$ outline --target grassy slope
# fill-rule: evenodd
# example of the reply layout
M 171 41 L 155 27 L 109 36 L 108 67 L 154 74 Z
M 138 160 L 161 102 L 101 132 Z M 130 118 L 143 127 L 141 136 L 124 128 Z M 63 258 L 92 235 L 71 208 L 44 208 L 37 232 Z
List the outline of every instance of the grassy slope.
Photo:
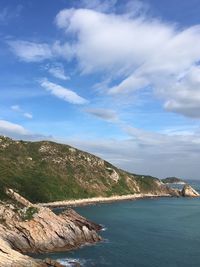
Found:
M 185 182 L 184 180 L 176 177 L 168 177 L 164 179 L 162 179 L 163 184 L 164 183 L 172 183 Z
M 139 192 L 159 192 L 160 188 L 158 184 L 158 179 L 147 176 L 143 176 L 130 174 L 116 168 L 109 163 L 98 158 L 88 153 L 72 148 L 69 146 L 46 141 L 40 142 L 34 142 L 14 141 L 8 138 L 0 137 L 0 199 L 5 199 L 4 188 L 6 186 L 12 188 L 33 202 L 44 202 L 67 199 L 92 197 L 95 196 L 110 196 L 114 194 L 120 195 Z M 113 172 L 116 172 L 119 177 L 118 182 L 114 181 L 112 177 Z

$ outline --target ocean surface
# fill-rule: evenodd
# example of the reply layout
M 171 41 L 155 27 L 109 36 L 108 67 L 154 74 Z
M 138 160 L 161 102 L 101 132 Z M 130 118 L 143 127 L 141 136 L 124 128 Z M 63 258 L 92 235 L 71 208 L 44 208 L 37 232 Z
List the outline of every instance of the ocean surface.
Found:
M 80 262 L 81 266 L 90 267 L 158 267 L 200 267 L 200 199 L 178 198 L 160 198 L 158 199 L 147 199 L 132 201 L 126 201 L 109 204 L 100 204 L 93 206 L 81 207 L 76 209 L 80 214 L 104 226 L 104 230 L 100 234 L 105 240 L 99 244 L 85 246 L 75 251 L 43 255 L 40 257 L 45 257 L 49 256 L 59 261 L 67 266 L 71 266 L 68 261 Z M 190 182 L 200 193 L 200 183 L 194 182 Z

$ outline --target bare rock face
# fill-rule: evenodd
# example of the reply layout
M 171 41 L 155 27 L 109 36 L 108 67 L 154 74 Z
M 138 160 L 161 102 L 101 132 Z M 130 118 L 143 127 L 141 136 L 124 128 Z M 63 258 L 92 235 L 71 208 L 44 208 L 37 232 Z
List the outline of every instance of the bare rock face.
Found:
M 54 266 L 61 267 L 62 265 L 49 259 L 43 262 L 35 260 L 30 257 L 26 256 L 20 253 L 34 253 L 49 252 L 69 250 L 76 248 L 86 243 L 94 243 L 100 241 L 101 239 L 97 232 L 102 227 L 89 221 L 75 212 L 74 210 L 69 210 L 57 215 L 49 209 L 35 205 L 29 202 L 29 207 L 18 208 L 14 205 L 0 203 L 0 267 L 23 267 L 28 266 L 37 267 L 42 266 L 40 267 Z M 16 195 L 13 196 L 16 200 Z
M 12 249 L 9 244 L 2 239 L 0 237 L 0 266 L 3 267 L 25 267 L 29 266 L 36 267 L 42 267 L 42 266 L 46 267 L 49 266 L 45 264 L 40 261 L 37 261 L 33 259 L 30 257 L 23 255 L 20 253 Z
M 184 197 L 198 197 L 200 196 L 198 192 L 189 185 L 186 184 L 183 188 L 181 192 L 181 195 Z
M 33 206 L 33 204 L 19 194 L 14 191 L 15 190 L 10 189 L 6 189 L 6 193 L 8 196 L 22 205 L 27 207 L 29 206 Z
M 55 215 L 50 209 L 46 208 L 40 208 L 31 220 L 26 221 L 14 220 L 6 222 L 10 229 L 14 229 L 11 234 L 9 230 L 6 235 L 6 239 L 12 244 L 13 248 L 20 251 L 24 253 L 31 252 L 37 253 L 38 252 L 49 252 L 73 249 L 73 248 L 77 247 L 86 242 L 92 243 L 100 240 L 95 230 L 89 230 L 87 226 L 84 225 L 80 226 L 75 223 L 67 216 L 64 217 Z

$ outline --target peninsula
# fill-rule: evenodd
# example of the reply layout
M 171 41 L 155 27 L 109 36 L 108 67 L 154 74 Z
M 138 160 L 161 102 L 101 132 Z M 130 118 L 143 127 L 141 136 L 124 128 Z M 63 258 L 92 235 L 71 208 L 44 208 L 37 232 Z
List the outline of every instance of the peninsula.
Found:
M 108 162 L 98 157 L 70 146 L 48 141 L 34 142 L 22 141 L 16 141 L 6 137 L 0 136 L 0 199 L 3 200 L 8 197 L 4 192 L 4 187 L 11 188 L 34 203 L 73 200 L 98 197 L 108 197 L 138 194 L 167 195 L 166 194 L 174 195 L 178 193 L 165 184 L 158 178 L 146 175 L 140 175 L 127 172 L 120 169 L 114 166 Z
M 145 198 L 181 196 L 188 197 L 188 196 L 195 197 L 200 195 L 194 189 L 187 185 L 181 190 L 171 188 L 161 180 L 155 177 L 133 174 L 119 169 L 108 162 L 91 154 L 79 150 L 70 146 L 47 141 L 35 142 L 17 141 L 1 136 L 0 141 L 0 260 L 0 266 L 5 267 L 23 267 L 27 266 L 40 267 L 52 266 L 57 267 L 63 266 L 49 258 L 43 261 L 34 259 L 24 254 L 33 253 L 63 251 L 77 248 L 87 243 L 94 243 L 102 240 L 98 233 L 101 229 L 100 225 L 89 221 L 85 218 L 81 216 L 69 207 L 99 203 Z M 64 207 L 68 208 L 58 216 L 49 208 Z

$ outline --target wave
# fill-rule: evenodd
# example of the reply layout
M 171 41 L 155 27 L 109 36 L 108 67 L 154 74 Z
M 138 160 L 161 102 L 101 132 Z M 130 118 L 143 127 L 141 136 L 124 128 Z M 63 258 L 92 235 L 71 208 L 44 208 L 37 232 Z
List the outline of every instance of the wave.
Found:
M 67 267 L 75 267 L 80 265 L 81 266 L 85 266 L 86 262 L 86 261 L 82 259 L 67 258 L 63 259 L 64 258 L 56 260 L 59 262 L 63 265 Z
M 101 224 L 102 229 L 100 230 L 102 231 L 106 231 L 108 228 Z

